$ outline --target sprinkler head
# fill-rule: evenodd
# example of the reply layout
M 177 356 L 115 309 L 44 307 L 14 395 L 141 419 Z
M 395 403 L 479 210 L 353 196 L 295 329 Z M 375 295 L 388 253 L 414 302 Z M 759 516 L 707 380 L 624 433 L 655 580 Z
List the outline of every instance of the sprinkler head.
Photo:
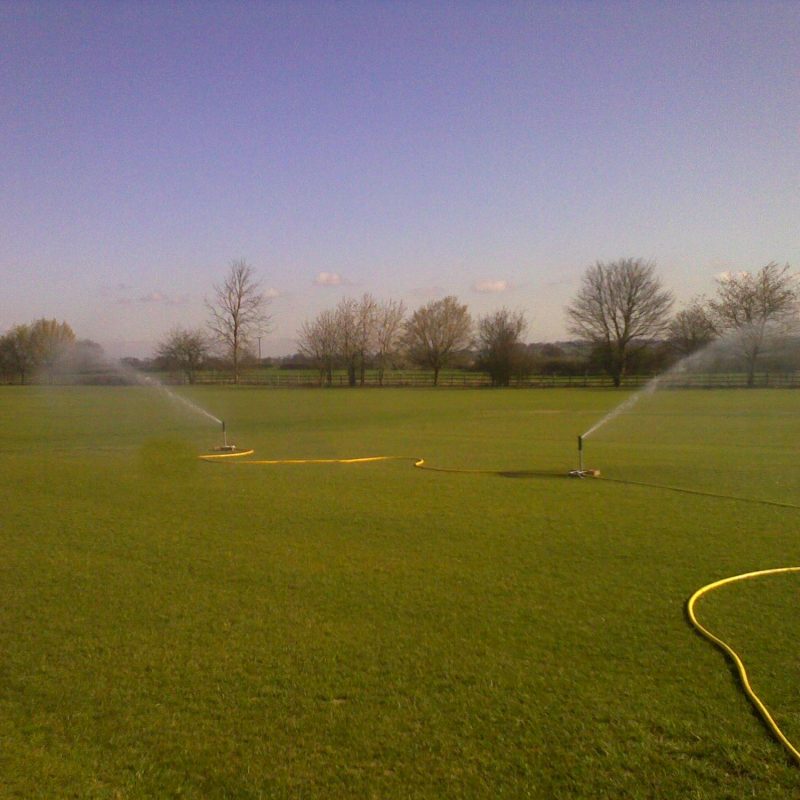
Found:
M 579 478 L 590 477 L 600 477 L 600 471 L 592 469 L 585 469 L 583 461 L 583 435 L 578 435 L 577 439 L 578 445 L 578 469 L 572 470 L 568 473 L 569 477 Z
M 228 444 L 227 440 L 226 429 L 226 424 L 224 420 L 221 420 L 222 431 L 223 435 L 223 443 L 221 446 L 214 448 L 214 452 L 232 452 L 236 450 L 236 445 L 232 444 Z

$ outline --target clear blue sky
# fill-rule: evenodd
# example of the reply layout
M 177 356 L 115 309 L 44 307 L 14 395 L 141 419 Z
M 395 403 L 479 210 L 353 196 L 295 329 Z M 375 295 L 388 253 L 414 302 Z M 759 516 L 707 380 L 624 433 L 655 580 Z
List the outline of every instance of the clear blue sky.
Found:
M 587 265 L 624 256 L 655 258 L 663 280 L 682 300 L 713 289 L 714 276 L 724 270 L 754 269 L 774 259 L 800 268 L 800 3 L 376 2 L 0 2 L 0 330 L 42 316 L 66 319 L 81 337 L 94 338 L 115 354 L 146 355 L 170 326 L 203 324 L 203 300 L 234 258 L 247 258 L 273 295 L 274 332 L 263 341 L 265 353 L 291 352 L 298 323 L 349 293 L 404 299 L 411 308 L 446 293 L 455 294 L 478 315 L 504 305 L 527 312 L 530 341 L 565 337 L 563 310 Z

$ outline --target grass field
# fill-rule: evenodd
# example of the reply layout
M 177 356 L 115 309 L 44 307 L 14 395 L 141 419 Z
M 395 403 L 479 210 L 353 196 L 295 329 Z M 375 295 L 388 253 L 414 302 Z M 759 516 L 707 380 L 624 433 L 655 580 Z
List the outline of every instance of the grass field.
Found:
M 220 442 L 219 428 L 145 388 L 0 388 L 0 797 L 7 798 L 786 798 L 800 795 L 800 771 L 753 713 L 723 656 L 689 628 L 683 607 L 692 591 L 713 580 L 745 571 L 800 564 L 800 510 L 752 500 L 800 504 L 800 394 L 793 390 L 671 391 L 650 396 L 586 440 L 586 463 L 620 482 L 564 478 L 576 464 L 576 437 L 627 395 L 609 390 L 278 390 L 202 388 L 180 392 L 228 422 L 229 438 L 264 458 L 332 458 L 379 455 L 423 457 L 430 466 L 485 470 L 485 474 L 425 472 L 404 461 L 351 465 L 203 464 L 196 456 Z M 797 575 L 726 587 L 700 602 L 701 621 L 739 647 L 759 692 L 789 736 L 800 742 Z M 659 484 L 711 493 L 687 494 L 642 484 Z

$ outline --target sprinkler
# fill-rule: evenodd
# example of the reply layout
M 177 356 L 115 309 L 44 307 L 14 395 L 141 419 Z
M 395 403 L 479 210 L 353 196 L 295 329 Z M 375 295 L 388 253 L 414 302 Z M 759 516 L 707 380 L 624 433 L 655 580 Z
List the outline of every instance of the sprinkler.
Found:
M 223 445 L 213 449 L 217 452 L 232 452 L 237 449 L 235 444 L 228 444 L 226 430 L 226 424 L 224 420 L 221 420 L 222 431 L 223 437 Z
M 568 473 L 570 477 L 584 478 L 585 477 L 600 477 L 600 471 L 593 469 L 584 469 L 583 452 L 583 436 L 579 434 L 577 438 L 578 446 L 578 469 L 572 470 Z

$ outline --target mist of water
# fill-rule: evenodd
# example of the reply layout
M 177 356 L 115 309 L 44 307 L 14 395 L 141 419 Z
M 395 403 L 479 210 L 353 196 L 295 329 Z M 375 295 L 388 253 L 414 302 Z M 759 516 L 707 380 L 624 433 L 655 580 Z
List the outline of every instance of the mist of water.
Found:
M 585 439 L 602 427 L 617 417 L 627 412 L 635 406 L 641 398 L 654 392 L 658 387 L 661 380 L 661 376 L 657 376 L 647 383 L 642 389 L 626 398 L 624 401 L 610 411 L 583 434 L 581 438 Z
M 150 386 L 168 398 L 168 400 L 210 420 L 221 426 L 222 420 L 205 409 L 201 406 L 174 392 L 158 381 L 148 376 L 144 376 L 143 385 Z
M 222 420 L 201 406 L 174 392 L 155 378 L 145 375 L 128 366 L 121 363 L 117 365 L 117 370 L 128 380 L 139 385 L 151 388 L 163 396 L 170 402 L 193 413 L 204 417 L 221 426 Z
M 582 434 L 583 440 L 621 415 L 631 410 L 642 398 L 652 394 L 659 388 L 677 387 L 686 384 L 687 377 L 694 373 L 713 371 L 735 371 L 743 350 L 747 349 L 753 332 L 747 329 L 741 329 L 719 337 L 701 349 L 682 358 L 668 370 L 652 379 L 641 389 L 621 402 Z M 776 327 L 761 334 L 763 341 L 763 355 L 767 355 L 770 349 L 797 347 L 797 342 L 787 337 L 780 328 Z

